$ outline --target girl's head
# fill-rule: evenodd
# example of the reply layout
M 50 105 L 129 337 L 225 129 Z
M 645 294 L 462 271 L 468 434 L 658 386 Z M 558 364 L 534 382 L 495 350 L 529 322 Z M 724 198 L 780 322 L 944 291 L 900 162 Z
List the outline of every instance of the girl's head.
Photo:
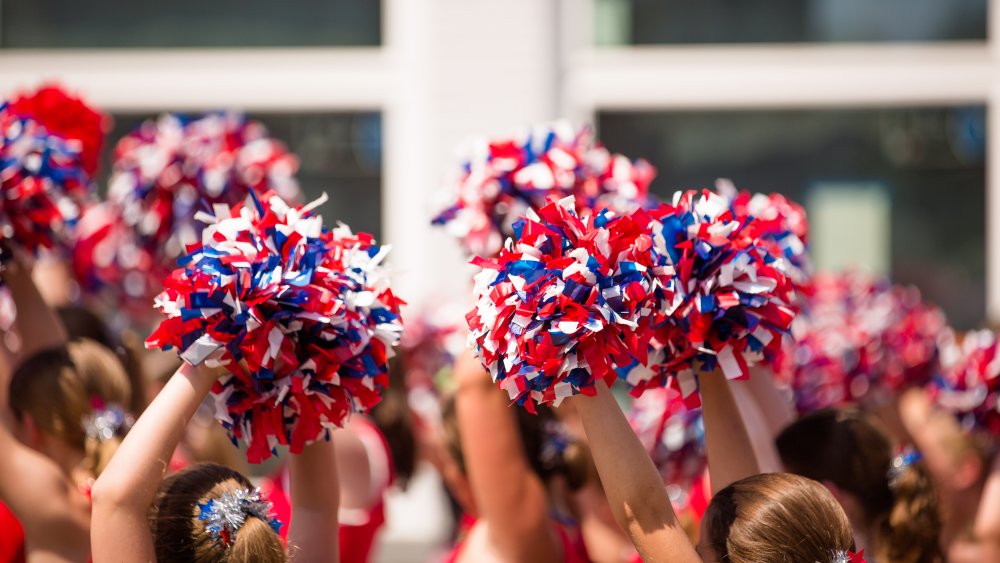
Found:
M 124 369 L 111 351 L 90 340 L 77 340 L 63 347 L 43 351 L 29 358 L 18 367 L 11 378 L 9 398 L 10 407 L 18 422 L 20 438 L 29 446 L 49 455 L 65 449 L 85 453 L 85 467 L 96 477 L 110 460 L 127 427 L 125 410 L 131 399 L 131 390 Z
M 720 491 L 714 496 L 703 517 L 698 551 L 705 561 L 735 563 L 825 563 L 833 561 L 837 551 L 853 550 L 853 535 L 846 515 L 828 490 L 818 483 L 797 475 L 777 473 L 756 475 L 736 482 Z
M 923 463 L 917 462 L 905 467 L 890 480 L 890 470 L 893 457 L 892 447 L 886 435 L 857 410 L 823 410 L 805 416 L 792 424 L 777 437 L 776 445 L 787 471 L 824 483 L 832 491 L 858 530 L 863 530 L 873 543 L 869 550 L 875 560 L 922 562 L 941 560 L 938 542 L 941 527 L 936 494 L 929 475 Z
M 156 560 L 162 563 L 174 562 L 225 563 L 260 562 L 266 563 L 287 561 L 281 541 L 271 519 L 258 503 L 234 503 L 233 499 L 253 493 L 254 488 L 247 478 L 238 472 L 220 465 L 203 464 L 190 467 L 164 479 L 149 515 L 150 526 L 153 533 Z M 239 511 L 244 523 L 236 529 L 217 533 L 210 528 L 212 511 Z

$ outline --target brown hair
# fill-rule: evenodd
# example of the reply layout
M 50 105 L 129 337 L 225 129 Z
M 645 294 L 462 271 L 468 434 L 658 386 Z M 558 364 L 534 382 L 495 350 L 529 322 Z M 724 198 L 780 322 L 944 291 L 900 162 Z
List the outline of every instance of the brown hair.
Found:
M 874 423 L 856 410 L 823 410 L 806 415 L 785 429 L 777 438 L 776 445 L 783 462 L 788 471 L 820 481 L 827 481 L 856 498 L 864 512 L 863 528 L 870 530 L 873 543 L 871 554 L 874 560 L 916 563 L 926 563 L 944 560 L 938 541 L 941 527 L 936 494 L 930 477 L 923 463 L 917 462 L 902 470 L 890 486 L 891 445 L 887 437 Z
M 702 523 L 709 542 L 719 560 L 734 563 L 824 563 L 832 560 L 836 551 L 853 549 L 853 537 L 849 522 L 841 507 L 826 488 L 814 481 L 800 476 L 782 473 L 755 475 L 736 482 L 721 490 L 714 496 L 705 513 Z
M 85 451 L 85 468 L 97 477 L 111 459 L 127 428 L 122 427 L 108 440 L 87 435 L 84 424 L 86 418 L 94 414 L 95 400 L 108 407 L 115 406 L 126 409 L 131 400 L 131 391 L 125 371 L 113 353 L 96 342 L 82 339 L 69 343 L 64 347 L 42 351 L 29 358 L 18 367 L 11 378 L 9 400 L 11 410 L 18 419 L 27 416 L 41 429 L 76 449 Z
M 212 563 L 274 562 L 281 563 L 287 561 L 280 538 L 267 521 L 250 515 L 234 537 L 229 547 L 222 546 L 210 535 L 199 515 L 199 505 L 240 489 L 253 489 L 252 485 L 247 478 L 235 470 L 217 464 L 199 464 L 185 469 L 166 478 L 162 483 L 149 515 L 150 527 L 153 533 L 156 559 L 159 563 L 183 562 Z
M 404 488 L 415 471 L 417 460 L 417 445 L 412 418 L 408 401 L 405 379 L 405 368 L 399 355 L 389 361 L 388 386 L 383 390 L 381 401 L 369 412 L 374 423 L 385 438 L 387 443 L 396 481 Z
M 513 407 L 516 414 L 516 419 L 524 453 L 531 467 L 540 478 L 546 482 L 555 477 L 563 477 L 572 492 L 583 487 L 590 478 L 592 465 L 589 449 L 580 441 L 558 431 L 560 423 L 551 410 L 544 406 L 537 406 L 537 414 L 532 414 L 519 407 Z M 446 449 L 463 473 L 467 472 L 461 446 L 460 433 L 457 420 L 455 394 L 450 394 L 443 400 L 442 419 Z
M 135 350 L 136 338 L 133 333 L 127 332 L 119 336 L 113 333 L 101 318 L 88 308 L 75 305 L 59 306 L 56 311 L 71 340 L 88 339 L 99 343 L 115 354 L 124 369 L 131 388 L 131 401 L 124 405 L 134 416 L 139 416 L 146 406 L 146 397 L 145 384 Z

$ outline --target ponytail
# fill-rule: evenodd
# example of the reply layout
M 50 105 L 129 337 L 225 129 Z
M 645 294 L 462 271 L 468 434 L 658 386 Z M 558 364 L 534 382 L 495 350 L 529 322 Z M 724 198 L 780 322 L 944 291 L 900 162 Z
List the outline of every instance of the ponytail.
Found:
M 921 460 L 899 466 L 898 461 L 903 456 L 898 456 L 894 461 L 891 482 L 894 500 L 891 510 L 876 526 L 876 547 L 875 560 L 905 563 L 934 563 L 945 560 L 939 541 L 941 526 L 936 492 L 925 464 Z

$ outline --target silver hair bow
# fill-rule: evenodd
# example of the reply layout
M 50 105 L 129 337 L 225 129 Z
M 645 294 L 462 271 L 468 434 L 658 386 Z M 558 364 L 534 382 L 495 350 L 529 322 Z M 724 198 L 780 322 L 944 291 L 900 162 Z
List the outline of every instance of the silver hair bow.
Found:
M 260 489 L 238 489 L 234 491 L 225 493 L 216 499 L 211 499 L 204 503 L 199 504 L 199 521 L 204 521 L 206 529 L 213 538 L 227 548 L 231 546 L 235 540 L 236 533 L 242 528 L 247 518 L 251 516 L 256 517 L 268 523 L 277 534 L 280 530 L 281 522 L 272 515 L 273 504 L 262 497 Z
M 102 407 L 93 409 L 92 413 L 85 416 L 82 421 L 83 428 L 88 438 L 95 439 L 101 442 L 111 439 L 123 428 L 130 428 L 134 421 L 133 417 L 129 414 L 119 405 L 112 403 Z

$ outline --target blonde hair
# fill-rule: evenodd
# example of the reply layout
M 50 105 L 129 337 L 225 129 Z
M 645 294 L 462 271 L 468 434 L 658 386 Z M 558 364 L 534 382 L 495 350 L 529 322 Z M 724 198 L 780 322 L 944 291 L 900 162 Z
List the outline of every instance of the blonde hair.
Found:
M 199 464 L 178 472 L 164 480 L 149 515 L 150 528 L 153 532 L 156 559 L 159 563 L 180 562 L 213 563 L 242 563 L 246 562 L 283 563 L 287 560 L 280 538 L 269 522 L 250 515 L 234 536 L 230 545 L 223 545 L 205 528 L 205 521 L 199 519 L 201 505 L 241 489 L 253 488 L 248 479 L 237 471 L 217 464 Z
M 120 427 L 110 436 L 88 435 L 84 422 L 95 415 L 95 401 L 107 406 L 127 407 L 131 401 L 131 388 L 126 374 L 120 362 L 111 351 L 91 340 L 82 339 L 68 343 L 65 347 L 45 350 L 29 358 L 17 368 L 11 379 L 9 398 L 10 407 L 17 418 L 30 417 L 39 428 L 85 454 L 84 466 L 96 478 L 108 463 L 116 450 L 127 428 Z

